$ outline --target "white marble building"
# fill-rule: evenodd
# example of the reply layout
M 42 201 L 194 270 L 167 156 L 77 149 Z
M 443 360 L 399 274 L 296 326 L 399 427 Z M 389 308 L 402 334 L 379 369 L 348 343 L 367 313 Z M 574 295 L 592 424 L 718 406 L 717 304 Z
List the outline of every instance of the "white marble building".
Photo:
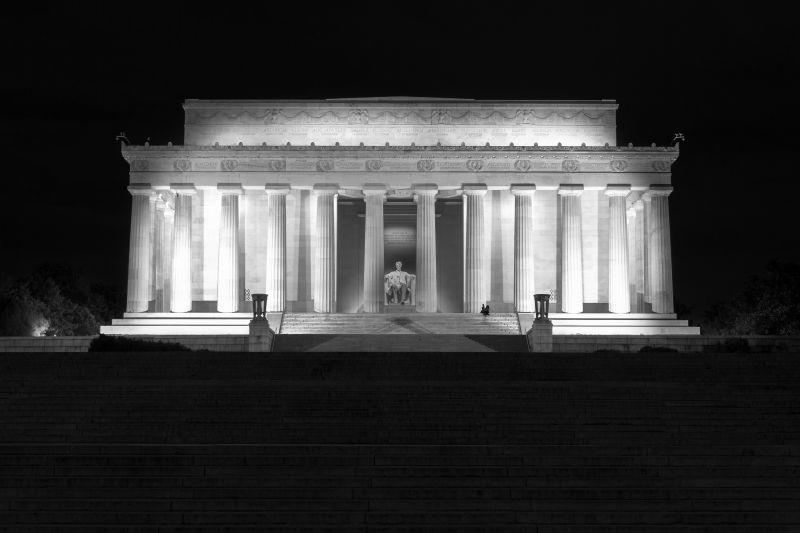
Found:
M 383 277 L 399 259 L 416 280 L 412 310 L 418 313 L 475 313 L 486 303 L 495 311 L 525 318 L 533 309 L 533 293 L 551 293 L 556 332 L 571 319 L 574 333 L 598 332 L 582 322 L 592 319 L 606 333 L 697 333 L 674 316 L 669 214 L 670 170 L 679 153 L 677 147 L 617 147 L 615 101 L 483 101 L 438 99 L 388 98 L 305 101 L 186 100 L 184 145 L 122 146 L 122 155 L 130 165 L 131 221 L 127 317 L 103 328 L 105 333 L 245 332 L 250 293 L 267 293 L 272 322 L 283 313 L 382 313 L 387 310 Z

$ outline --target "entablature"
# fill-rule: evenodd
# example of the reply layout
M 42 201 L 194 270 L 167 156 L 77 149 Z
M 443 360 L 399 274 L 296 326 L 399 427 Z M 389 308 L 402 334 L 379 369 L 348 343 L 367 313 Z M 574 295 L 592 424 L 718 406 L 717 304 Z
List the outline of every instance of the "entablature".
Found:
M 540 172 L 582 173 L 589 172 L 645 172 L 668 173 L 679 154 L 679 147 L 554 146 L 467 146 L 457 147 L 435 146 L 163 146 L 123 146 L 122 155 L 129 162 L 132 173 L 160 172 L 192 173 L 197 172 L 319 172 L 323 173 L 352 172 L 384 173 L 399 172 L 535 173 Z

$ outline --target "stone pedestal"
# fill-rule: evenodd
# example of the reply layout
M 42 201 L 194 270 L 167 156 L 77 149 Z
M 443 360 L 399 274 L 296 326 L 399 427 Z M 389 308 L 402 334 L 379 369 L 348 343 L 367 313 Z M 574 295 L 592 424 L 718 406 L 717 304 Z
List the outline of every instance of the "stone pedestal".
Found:
M 539 353 L 549 353 L 553 352 L 553 323 L 548 319 L 536 319 L 533 323 L 531 327 L 526 334 L 527 339 L 530 352 Z
M 272 351 L 275 334 L 270 328 L 268 321 L 265 317 L 254 317 L 249 324 L 248 352 L 268 352 Z

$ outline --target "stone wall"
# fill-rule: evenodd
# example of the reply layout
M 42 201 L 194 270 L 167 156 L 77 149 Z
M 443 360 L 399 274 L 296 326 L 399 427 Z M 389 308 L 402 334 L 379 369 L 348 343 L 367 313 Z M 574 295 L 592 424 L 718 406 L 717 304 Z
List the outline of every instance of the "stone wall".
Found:
M 0 352 L 86 352 L 94 336 L 79 336 L 69 337 L 63 336 L 61 337 L 0 337 Z

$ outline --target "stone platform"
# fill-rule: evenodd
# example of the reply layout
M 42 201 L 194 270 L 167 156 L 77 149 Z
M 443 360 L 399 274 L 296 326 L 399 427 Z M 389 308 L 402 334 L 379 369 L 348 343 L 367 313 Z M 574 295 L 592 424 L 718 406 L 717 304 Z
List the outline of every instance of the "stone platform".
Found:
M 295 531 L 585 531 L 796 532 L 800 527 L 797 469 L 800 464 L 800 430 L 797 421 L 800 398 L 800 359 L 797 354 L 704 355 L 700 354 L 597 355 L 437 354 L 345 354 L 95 353 L 91 354 L 0 354 L 0 530 L 7 531 Z
M 494 313 L 485 318 L 481 314 L 400 312 L 387 313 L 268 313 L 268 320 L 273 330 L 281 334 L 506 334 L 518 335 L 526 332 L 533 320 L 533 313 Z M 101 326 L 101 333 L 111 335 L 247 335 L 251 313 L 125 313 L 124 319 L 113 319 L 111 326 Z M 551 313 L 550 317 L 554 325 L 554 335 L 700 335 L 699 328 L 689 326 L 687 321 L 677 319 L 675 314 L 635 314 L 583 313 L 579 314 Z

